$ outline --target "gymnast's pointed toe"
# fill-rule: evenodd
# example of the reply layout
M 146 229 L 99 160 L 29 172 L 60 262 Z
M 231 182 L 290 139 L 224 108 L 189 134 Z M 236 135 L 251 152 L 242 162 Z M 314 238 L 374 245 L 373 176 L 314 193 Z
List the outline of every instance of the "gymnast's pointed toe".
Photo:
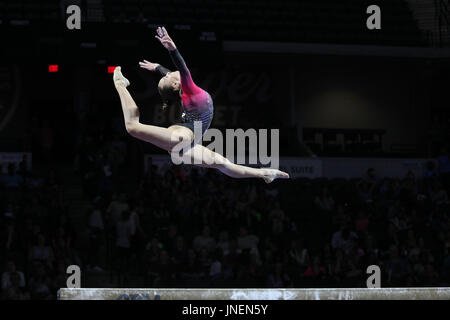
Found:
M 266 183 L 270 183 L 276 179 L 289 179 L 290 177 L 288 173 L 275 169 L 263 169 L 263 178 Z
M 116 87 L 122 86 L 127 87 L 131 84 L 130 83 L 128 79 L 124 77 L 121 71 L 121 67 L 119 66 L 114 69 L 113 80 Z

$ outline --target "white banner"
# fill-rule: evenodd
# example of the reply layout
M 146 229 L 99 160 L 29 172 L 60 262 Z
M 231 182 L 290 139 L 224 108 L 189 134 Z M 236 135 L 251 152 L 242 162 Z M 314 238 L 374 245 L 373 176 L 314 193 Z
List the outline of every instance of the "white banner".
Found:
M 280 170 L 287 172 L 291 178 L 312 178 L 310 179 L 322 177 L 322 161 L 317 158 L 307 158 L 285 157 L 280 157 Z
M 325 177 L 332 178 L 338 177 L 343 178 L 347 178 L 362 177 L 366 175 L 369 168 L 374 168 L 376 176 L 381 177 L 404 178 L 410 170 L 416 177 L 422 177 L 426 163 L 430 161 L 434 162 L 434 160 L 426 159 L 400 159 L 378 158 L 322 158 L 323 164 L 323 174 Z
M 301 177 L 312 178 L 316 178 L 321 177 L 322 173 L 322 164 L 321 160 L 317 159 L 288 157 L 281 157 L 280 160 L 280 170 L 284 171 L 290 174 L 291 178 L 297 178 Z M 149 163 L 150 157 L 153 165 L 157 166 L 159 171 L 162 172 L 169 168 L 173 165 L 171 161 L 170 155 L 145 155 L 145 171 L 147 171 L 150 161 Z M 191 165 L 181 165 L 180 168 L 188 175 L 193 166 Z M 199 171 L 200 174 L 208 169 L 196 167 Z M 249 166 L 256 167 L 258 166 L 253 165 Z
M 366 176 L 368 168 L 374 168 L 376 176 L 381 177 L 404 178 L 410 170 L 417 177 L 422 177 L 426 162 L 435 160 L 429 159 L 399 159 L 377 158 L 311 158 L 289 157 L 281 157 L 279 169 L 288 173 L 291 178 L 311 178 L 311 179 L 323 177 L 332 178 L 357 178 Z M 172 166 L 170 155 L 146 155 L 145 168 L 147 171 L 148 163 L 148 159 L 152 157 L 152 162 L 163 172 Z M 189 165 L 181 165 L 180 167 L 188 176 L 190 171 L 195 166 Z M 201 174 L 209 169 L 197 167 Z M 255 167 L 255 165 L 250 166 Z

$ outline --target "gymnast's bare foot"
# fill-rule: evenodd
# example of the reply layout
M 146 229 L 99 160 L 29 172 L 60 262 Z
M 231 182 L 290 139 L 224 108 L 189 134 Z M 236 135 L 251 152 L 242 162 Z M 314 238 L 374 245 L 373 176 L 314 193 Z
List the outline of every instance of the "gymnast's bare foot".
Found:
M 114 71 L 113 78 L 114 83 L 116 87 L 116 88 L 121 86 L 126 87 L 130 85 L 130 83 L 123 75 L 121 71 L 121 67 L 119 66 L 117 66 Z
M 266 183 L 270 183 L 276 179 L 279 178 L 284 179 L 288 179 L 290 178 L 288 173 L 275 169 L 261 169 L 262 171 L 262 177 Z

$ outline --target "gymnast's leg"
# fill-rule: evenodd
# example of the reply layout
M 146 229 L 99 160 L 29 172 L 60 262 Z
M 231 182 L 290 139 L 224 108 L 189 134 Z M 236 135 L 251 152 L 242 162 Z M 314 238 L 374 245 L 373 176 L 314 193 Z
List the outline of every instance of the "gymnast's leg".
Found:
M 126 129 L 129 134 L 137 138 L 153 144 L 165 150 L 169 151 L 182 139 L 193 140 L 193 135 L 192 131 L 184 127 L 178 126 L 172 126 L 168 128 L 161 127 L 150 125 L 144 125 L 139 122 L 139 109 L 127 89 L 127 87 L 130 83 L 123 75 L 121 72 L 121 67 L 116 67 L 113 78 L 114 84 L 119 95 L 123 111 Z
M 193 164 L 198 166 L 217 169 L 223 173 L 233 178 L 262 178 L 267 184 L 278 178 L 289 179 L 289 175 L 282 171 L 276 169 L 264 168 L 254 168 L 236 164 L 233 163 L 221 155 L 201 145 L 196 144 L 193 148 L 189 149 L 184 156 L 190 159 Z

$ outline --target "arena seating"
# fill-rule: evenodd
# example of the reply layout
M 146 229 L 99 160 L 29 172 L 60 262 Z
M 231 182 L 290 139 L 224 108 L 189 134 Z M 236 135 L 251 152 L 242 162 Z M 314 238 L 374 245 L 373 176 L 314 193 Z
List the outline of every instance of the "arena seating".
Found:
M 371 3 L 365 1 L 345 0 L 340 1 L 288 0 L 279 1 L 261 0 L 227 0 L 223 1 L 213 0 L 158 0 L 154 1 L 134 0 L 113 0 L 109 1 L 87 1 L 87 12 L 83 12 L 83 17 L 89 23 L 97 22 L 135 24 L 193 25 L 198 28 L 219 33 L 226 40 L 309 42 L 356 44 L 369 44 L 407 46 L 427 46 L 426 38 L 419 29 L 405 0 L 378 1 L 377 3 L 382 9 L 382 30 L 368 32 L 366 25 L 366 9 Z M 64 11 L 56 0 L 46 1 L 17 0 L 0 1 L 0 20 L 7 22 L 13 20 L 24 20 L 44 24 L 59 22 L 64 16 Z

